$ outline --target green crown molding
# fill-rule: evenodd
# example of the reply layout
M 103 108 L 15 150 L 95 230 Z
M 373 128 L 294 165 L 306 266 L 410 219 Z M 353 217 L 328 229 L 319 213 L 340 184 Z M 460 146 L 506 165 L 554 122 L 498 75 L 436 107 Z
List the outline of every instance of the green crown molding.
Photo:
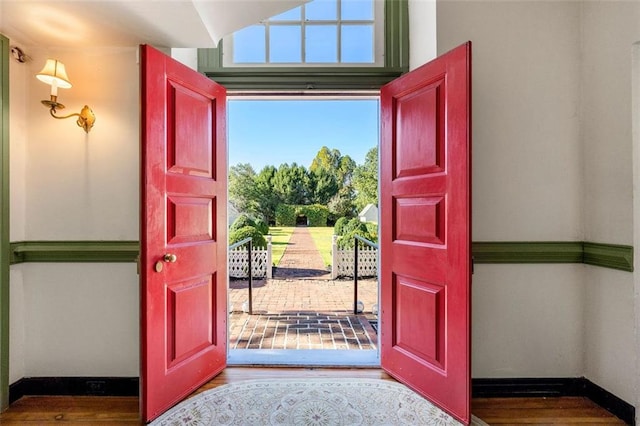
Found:
M 87 262 L 135 262 L 139 253 L 139 241 L 26 241 L 11 243 L 11 263 L 36 262 L 76 262 L 80 263 Z
M 512 263 L 582 263 L 583 259 L 583 242 L 472 242 L 472 251 L 475 264 L 482 263 L 488 264 L 495 263 L 505 264 Z
M 540 264 L 563 263 L 581 263 L 633 272 L 633 247 L 629 246 L 586 242 L 472 242 L 472 252 L 475 264 Z M 10 260 L 12 264 L 27 262 L 136 262 L 139 251 L 139 243 L 135 241 L 27 241 L 11 243 Z
M 10 165 L 9 152 L 10 143 L 9 138 L 9 65 L 10 51 L 9 40 L 0 34 L 0 175 L 0 411 L 8 407 L 9 403 L 9 336 L 10 270 L 9 250 L 10 244 L 10 210 L 9 206 L 10 194 L 9 169 Z
M 634 254 L 632 246 L 607 244 L 588 242 L 584 242 L 584 255 L 583 262 L 590 265 L 616 269 L 631 272 L 634 270 L 633 265 L 633 258 Z

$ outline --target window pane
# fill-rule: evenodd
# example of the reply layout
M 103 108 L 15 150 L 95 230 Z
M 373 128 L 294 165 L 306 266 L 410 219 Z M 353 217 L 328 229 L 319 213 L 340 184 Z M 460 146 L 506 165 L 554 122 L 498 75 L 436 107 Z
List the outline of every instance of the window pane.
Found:
M 337 46 L 337 25 L 306 25 L 306 39 L 305 50 L 307 63 L 335 63 L 338 61 Z
M 374 63 L 374 38 L 373 25 L 343 25 L 341 35 L 341 50 L 342 55 L 341 62 L 346 63 Z
M 342 0 L 341 5 L 341 20 L 374 20 L 374 4 L 373 0 Z
M 281 14 L 273 17 L 268 20 L 272 21 L 300 21 L 301 19 L 301 11 L 302 11 L 301 7 L 297 7 L 297 8 L 292 9 Z
M 301 63 L 301 48 L 302 44 L 301 37 L 301 27 L 296 25 L 270 25 L 270 62 L 275 63 Z
M 233 34 L 233 61 L 236 63 L 263 63 L 266 61 L 265 42 L 265 27 L 262 25 L 256 25 L 241 30 Z
M 305 19 L 309 21 L 318 20 L 337 20 L 337 0 L 315 0 L 305 5 Z

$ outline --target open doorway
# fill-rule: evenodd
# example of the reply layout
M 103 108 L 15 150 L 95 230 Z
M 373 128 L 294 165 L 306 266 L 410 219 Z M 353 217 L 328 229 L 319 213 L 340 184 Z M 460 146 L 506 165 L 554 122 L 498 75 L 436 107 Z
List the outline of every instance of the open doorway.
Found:
M 249 236 L 246 226 L 252 224 L 263 233 L 254 238 L 251 291 L 247 275 L 248 267 L 238 257 L 247 258 L 247 247 L 229 252 L 229 364 L 339 365 L 379 365 L 378 336 L 377 222 L 379 117 L 379 101 L 378 96 L 257 98 L 231 97 L 228 103 L 229 201 L 230 247 Z M 353 276 L 355 234 L 371 243 L 359 243 L 359 263 L 357 284 Z

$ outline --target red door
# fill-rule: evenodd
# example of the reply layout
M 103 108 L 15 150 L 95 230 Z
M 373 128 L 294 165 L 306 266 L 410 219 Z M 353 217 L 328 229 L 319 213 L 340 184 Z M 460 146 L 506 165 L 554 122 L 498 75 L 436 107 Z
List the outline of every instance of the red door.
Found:
M 144 419 L 149 422 L 221 371 L 226 366 L 226 243 L 227 239 L 226 214 L 226 90 L 221 86 L 148 46 L 141 46 L 142 136 L 141 165 L 141 256 L 140 261 L 141 293 L 141 412 Z
M 471 71 L 470 63 L 471 46 L 469 42 L 384 86 L 381 92 L 382 124 L 380 193 L 381 221 L 381 365 L 387 372 L 466 424 L 470 418 L 470 242 L 471 232 L 470 221 L 471 111 L 470 107 Z

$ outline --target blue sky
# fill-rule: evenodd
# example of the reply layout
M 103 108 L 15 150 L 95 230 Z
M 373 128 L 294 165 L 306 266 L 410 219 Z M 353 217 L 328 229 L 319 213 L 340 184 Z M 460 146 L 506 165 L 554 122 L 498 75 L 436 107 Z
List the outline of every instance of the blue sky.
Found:
M 250 163 L 257 173 L 266 165 L 273 165 L 277 167 L 283 163 L 297 163 L 308 168 L 321 146 L 340 150 L 342 155 L 348 155 L 359 164 L 363 163 L 367 151 L 378 144 L 379 122 L 379 100 L 229 100 L 228 105 L 228 132 L 229 167 L 241 163 Z

